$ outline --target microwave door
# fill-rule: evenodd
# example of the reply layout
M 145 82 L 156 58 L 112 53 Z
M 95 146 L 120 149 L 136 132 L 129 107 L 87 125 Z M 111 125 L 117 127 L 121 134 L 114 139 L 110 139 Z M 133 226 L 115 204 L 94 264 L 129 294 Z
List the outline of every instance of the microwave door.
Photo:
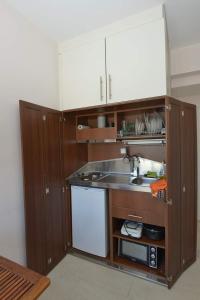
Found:
M 119 256 L 122 256 L 127 258 L 133 261 L 142 263 L 143 264 L 148 265 L 148 246 L 140 244 L 122 240 L 120 241 L 119 239 L 119 246 L 118 248 L 119 252 Z

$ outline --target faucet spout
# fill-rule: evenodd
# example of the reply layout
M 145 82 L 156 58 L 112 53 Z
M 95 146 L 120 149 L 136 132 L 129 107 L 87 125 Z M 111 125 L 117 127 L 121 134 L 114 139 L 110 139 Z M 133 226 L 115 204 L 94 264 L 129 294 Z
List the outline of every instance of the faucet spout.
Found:
M 135 155 L 131 156 L 129 158 L 130 165 L 130 169 L 131 173 L 134 173 L 136 170 L 137 177 L 141 176 L 140 175 L 140 170 L 139 165 L 140 167 L 140 161 L 139 156 Z

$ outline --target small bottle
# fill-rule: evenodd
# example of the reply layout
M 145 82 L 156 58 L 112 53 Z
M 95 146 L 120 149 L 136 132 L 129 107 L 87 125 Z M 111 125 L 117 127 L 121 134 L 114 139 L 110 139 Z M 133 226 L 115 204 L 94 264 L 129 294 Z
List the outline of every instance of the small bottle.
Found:
M 160 177 L 165 177 L 166 173 L 166 165 L 165 161 L 163 161 L 161 167 L 159 174 Z

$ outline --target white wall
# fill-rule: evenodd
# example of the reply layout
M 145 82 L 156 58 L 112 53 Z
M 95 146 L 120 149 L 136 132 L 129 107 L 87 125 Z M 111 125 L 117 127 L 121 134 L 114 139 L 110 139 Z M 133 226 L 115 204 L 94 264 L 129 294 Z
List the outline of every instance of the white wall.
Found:
M 18 100 L 22 99 L 41 104 L 48 107 L 57 108 L 58 100 L 58 91 L 57 82 L 58 78 L 57 65 L 57 49 L 56 45 L 41 34 L 31 24 L 9 8 L 8 6 L 0 2 L 0 111 L 0 139 L 1 143 L 0 148 L 0 254 L 8 257 L 20 263 L 25 263 L 25 246 L 24 223 L 23 200 L 23 186 L 21 160 L 20 133 Z
M 172 61 L 171 70 L 171 74 L 173 75 L 177 75 L 187 73 L 196 72 L 200 71 L 200 54 L 199 56 L 200 50 L 200 43 L 192 45 L 190 45 L 185 47 L 173 49 L 171 52 L 171 63 Z
M 195 104 L 197 107 L 197 137 L 198 149 L 197 153 L 198 165 L 197 167 L 198 171 L 198 218 L 200 221 L 200 162 L 200 158 L 198 154 L 200 153 L 200 54 L 199 56 L 200 48 L 200 44 L 195 44 L 193 45 L 189 45 L 185 47 L 173 49 L 171 52 L 171 79 L 172 93 L 171 91 L 172 96 L 178 99 L 191 103 Z

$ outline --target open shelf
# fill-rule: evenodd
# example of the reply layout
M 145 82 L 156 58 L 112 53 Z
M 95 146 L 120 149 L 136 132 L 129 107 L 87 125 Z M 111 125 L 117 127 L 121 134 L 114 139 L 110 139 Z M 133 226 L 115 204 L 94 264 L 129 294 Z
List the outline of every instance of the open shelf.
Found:
M 164 239 L 162 240 L 157 241 L 155 240 L 148 239 L 147 237 L 143 236 L 139 239 L 132 237 L 121 234 L 119 230 L 115 230 L 113 234 L 113 237 L 120 239 L 127 240 L 133 242 L 142 244 L 155 246 L 160 248 L 165 249 L 165 241 Z
M 109 113 L 107 112 L 105 113 L 94 114 L 84 115 L 78 115 L 76 118 L 76 138 L 78 141 L 85 140 L 83 141 L 92 140 L 99 140 L 112 139 L 116 139 L 117 135 L 116 118 L 116 114 L 112 112 L 113 113 Z M 98 125 L 98 117 L 100 116 L 104 116 L 105 118 L 105 127 L 99 128 Z M 80 124 L 84 127 L 81 129 L 77 128 Z
M 114 139 L 119 141 L 128 140 L 134 140 L 165 139 L 165 133 L 163 129 L 165 125 L 165 109 L 162 104 L 161 106 L 152 107 L 140 109 L 127 109 L 119 111 L 117 110 L 108 112 L 100 112 L 85 114 L 81 114 L 76 116 L 76 139 L 79 141 Z M 103 128 L 99 128 L 98 123 L 98 119 L 101 115 L 105 117 L 105 124 Z M 79 125 L 83 126 L 79 129 Z
M 143 264 L 138 263 L 130 260 L 126 258 L 115 255 L 113 259 L 113 263 L 118 265 L 119 266 L 125 266 L 125 267 L 133 269 L 133 268 L 138 270 L 139 271 L 143 272 L 147 274 L 153 274 L 157 276 L 159 276 L 165 278 L 165 270 L 164 259 L 163 261 L 159 267 L 157 269 L 151 268 Z
M 165 138 L 164 133 L 162 131 L 165 126 L 165 116 L 164 109 L 161 105 L 161 107 L 151 108 L 143 110 L 135 110 L 117 111 L 117 138 L 121 140 L 126 139 L 155 139 L 153 138 L 161 139 Z
M 129 139 L 132 140 L 138 140 L 142 139 L 140 140 L 147 139 L 164 139 L 167 137 L 163 134 L 164 135 L 160 134 L 157 134 L 153 135 L 135 135 L 121 136 L 117 135 L 117 139 L 120 140 L 125 140 L 123 139 L 127 140 Z

